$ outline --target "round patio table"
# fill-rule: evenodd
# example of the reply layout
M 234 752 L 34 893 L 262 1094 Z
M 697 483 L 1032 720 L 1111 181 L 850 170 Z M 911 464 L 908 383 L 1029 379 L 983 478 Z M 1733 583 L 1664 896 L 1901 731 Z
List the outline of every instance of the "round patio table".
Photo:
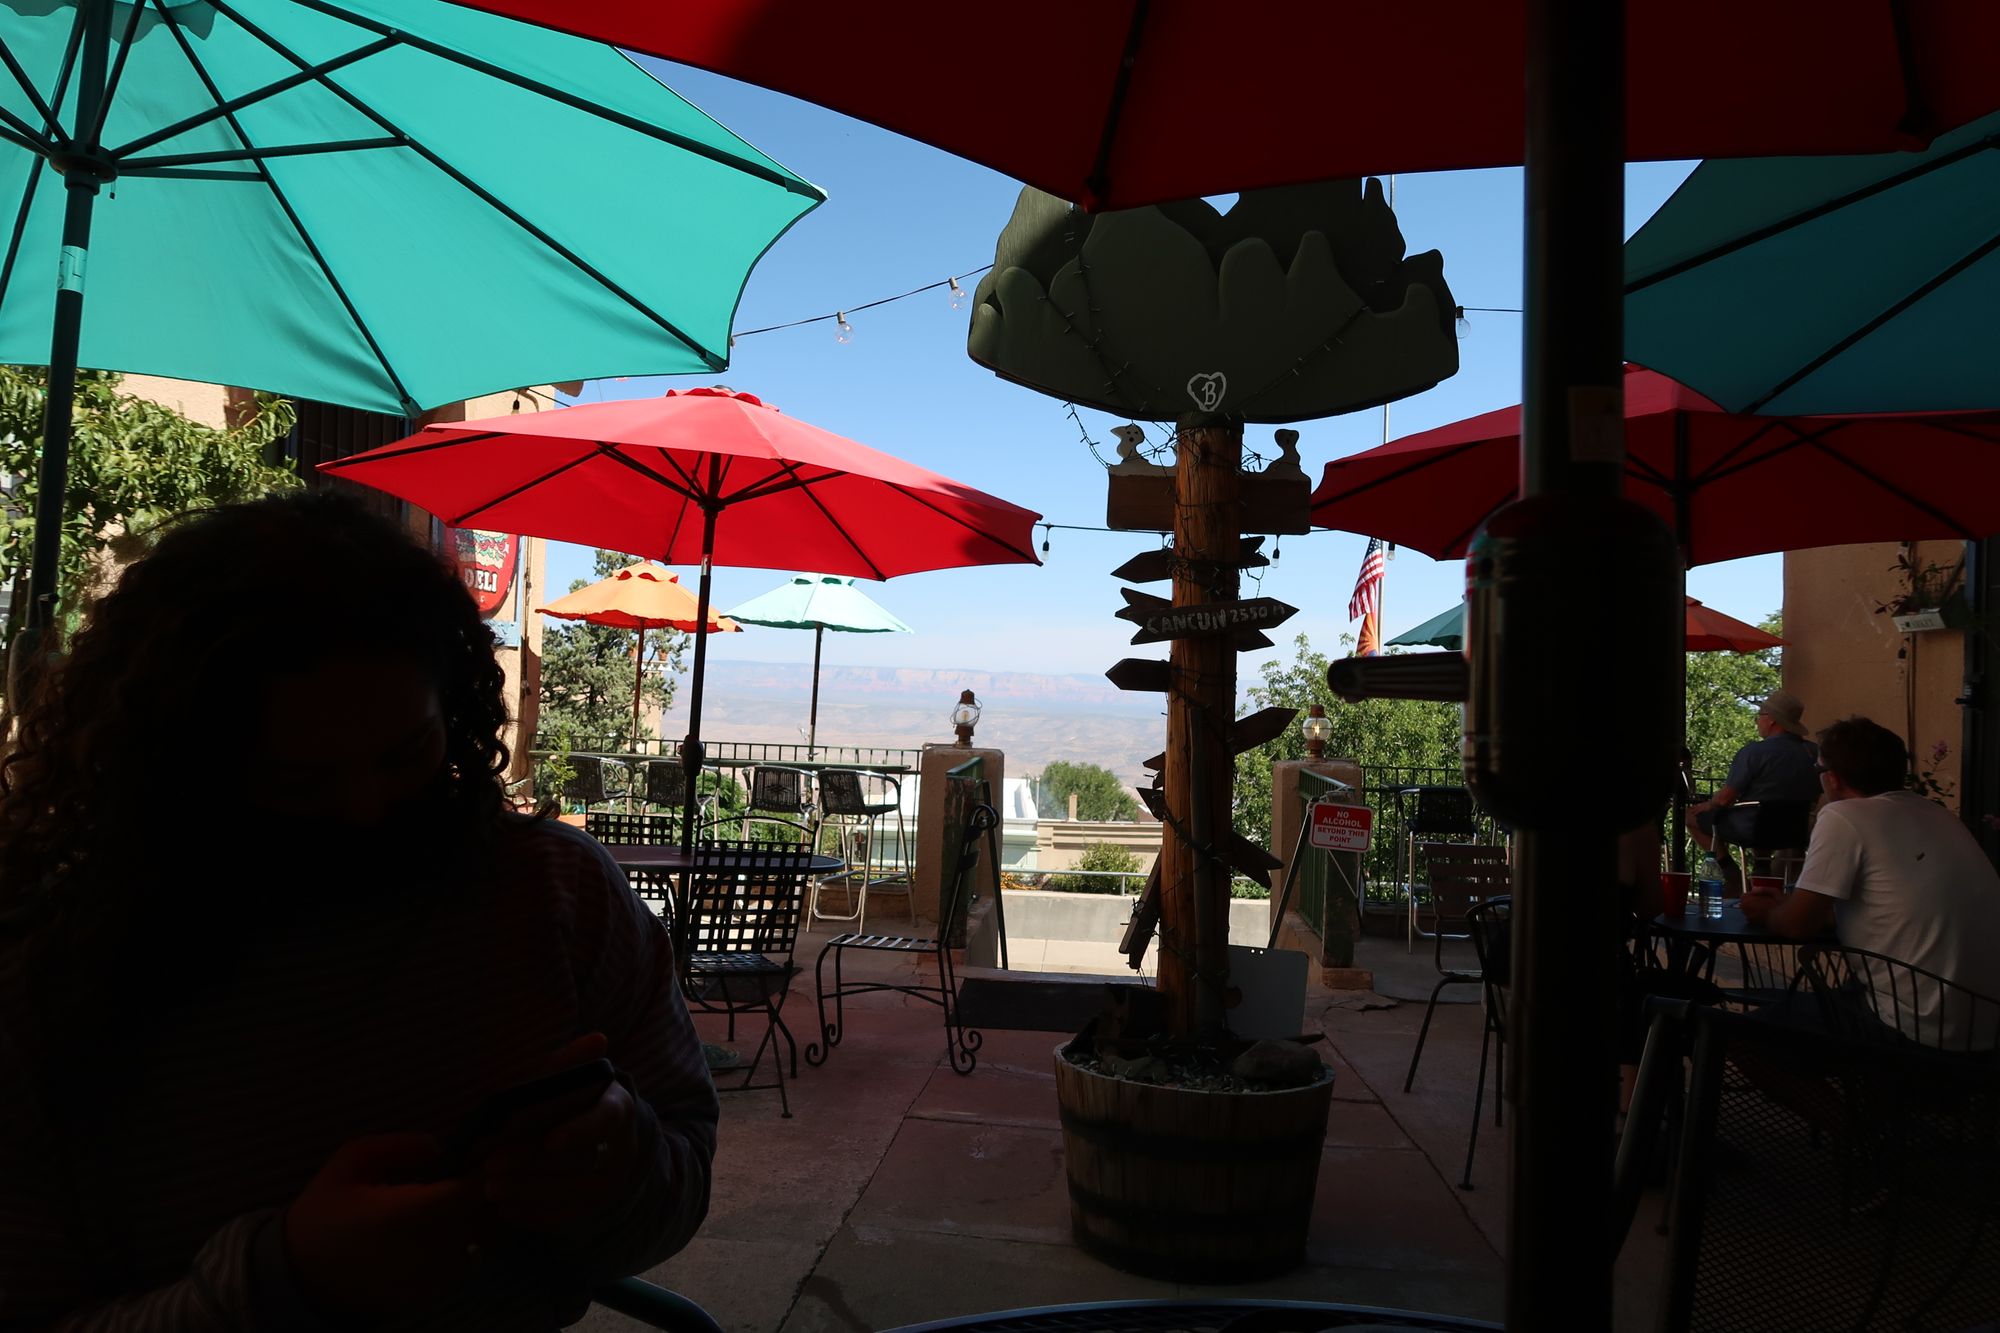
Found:
M 672 874 L 686 872 L 695 862 L 688 852 L 677 844 L 612 844 L 607 848 L 616 864 L 623 870 Z M 844 868 L 846 862 L 837 856 L 814 852 L 808 869 L 814 876 L 824 876 Z M 733 858 L 721 855 L 714 863 L 724 868 L 730 868 Z
M 1702 917 L 1698 902 L 1691 895 L 1686 915 L 1661 914 L 1652 919 L 1652 931 L 1665 942 L 1669 967 L 1676 972 L 1694 974 L 1697 943 L 1711 946 L 1701 961 L 1700 974 L 1711 981 L 1722 946 L 1734 945 L 1745 968 L 1771 972 L 1781 960 L 1796 961 L 1792 951 L 1804 946 L 1838 944 L 1837 937 L 1830 934 L 1799 939 L 1775 933 L 1763 925 L 1749 921 L 1735 900 L 1725 902 L 1722 916 L 1716 920 Z M 1782 996 L 1785 988 L 1770 986 L 1746 986 L 1744 998 L 1768 1001 Z

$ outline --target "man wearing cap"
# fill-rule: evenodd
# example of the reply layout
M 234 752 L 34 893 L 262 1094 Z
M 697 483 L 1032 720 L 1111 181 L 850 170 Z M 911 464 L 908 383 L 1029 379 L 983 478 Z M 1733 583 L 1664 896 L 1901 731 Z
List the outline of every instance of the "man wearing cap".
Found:
M 1717 825 L 1721 821 L 1725 841 L 1740 844 L 1752 841 L 1747 810 L 1731 818 L 1728 808 L 1742 802 L 1813 802 L 1821 795 L 1817 747 L 1806 738 L 1801 700 L 1787 691 L 1775 690 L 1760 703 L 1754 723 L 1761 739 L 1745 746 L 1734 756 L 1725 783 L 1710 799 L 1688 808 L 1694 822 L 1689 834 L 1703 850 L 1713 850 Z

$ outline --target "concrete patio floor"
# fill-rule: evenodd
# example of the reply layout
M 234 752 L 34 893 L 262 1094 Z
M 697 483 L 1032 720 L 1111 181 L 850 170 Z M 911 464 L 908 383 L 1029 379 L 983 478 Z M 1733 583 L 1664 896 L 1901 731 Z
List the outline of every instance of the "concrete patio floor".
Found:
M 729 1330 L 865 1330 L 1014 1307 L 1112 1299 L 1223 1296 L 1324 1300 L 1499 1319 L 1503 1292 L 1505 1133 L 1492 1128 L 1493 1071 L 1470 1192 L 1459 1190 L 1481 1030 L 1476 987 L 1453 987 L 1439 1008 L 1413 1092 L 1401 1088 L 1433 973 L 1427 946 L 1409 956 L 1400 941 L 1365 940 L 1360 964 L 1375 968 L 1378 994 L 1401 1001 L 1390 1008 L 1353 1008 L 1352 993 L 1309 992 L 1306 1025 L 1327 1034 L 1320 1051 L 1336 1071 L 1335 1097 L 1319 1176 L 1306 1266 L 1281 1278 L 1233 1287 L 1182 1286 L 1128 1275 L 1088 1257 L 1071 1243 L 1051 1054 L 1071 1034 L 987 1031 L 975 1072 L 959 1076 L 946 1065 L 938 1009 L 903 996 L 875 995 L 850 1003 L 844 1040 L 821 1069 L 804 1064 L 790 1090 L 793 1118 L 782 1119 L 775 1091 L 725 1095 L 710 1217 L 687 1250 L 645 1276 L 700 1302 Z M 802 968 L 784 1012 L 803 1049 L 814 1031 L 812 965 L 825 934 L 800 939 Z M 849 958 L 849 977 L 914 971 L 911 960 L 862 954 Z M 595 1308 L 578 1327 L 606 1331 L 639 1326 Z M 1649 1299 L 1643 1282 L 1620 1298 L 1641 1328 Z M 720 1019 L 697 1019 L 706 1039 L 724 1038 Z M 736 1046 L 749 1051 L 760 1029 L 740 1026 Z

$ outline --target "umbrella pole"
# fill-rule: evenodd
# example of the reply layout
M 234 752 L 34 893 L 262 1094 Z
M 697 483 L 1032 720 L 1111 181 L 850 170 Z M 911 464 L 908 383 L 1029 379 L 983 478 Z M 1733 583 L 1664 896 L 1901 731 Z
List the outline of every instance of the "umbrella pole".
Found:
M 712 566 L 717 514 L 716 508 L 704 505 L 703 555 L 698 583 L 694 662 L 692 669 L 688 732 L 682 744 L 681 757 L 686 776 L 683 811 L 682 848 L 691 855 L 695 839 L 695 821 L 698 802 L 698 783 L 703 764 L 701 733 L 701 713 L 711 600 Z M 711 462 L 711 483 L 718 481 L 716 463 Z
M 644 752 L 641 734 L 641 714 L 644 671 L 644 658 L 646 627 L 642 620 L 637 631 L 637 643 L 635 653 L 635 678 L 633 698 L 633 753 L 643 758 Z M 627 793 L 627 805 L 628 813 L 636 808 L 635 799 L 639 776 L 639 766 L 635 764 Z
M 824 626 L 815 625 L 815 653 L 813 667 L 809 721 L 808 752 L 808 763 L 816 758 L 816 728 Z
M 52 333 L 43 439 L 39 463 L 27 607 L 12 652 L 7 694 L 9 712 L 18 711 L 20 697 L 38 678 L 56 613 L 63 521 L 85 291 L 86 266 L 95 201 L 100 185 L 115 177 L 115 167 L 96 158 L 101 104 L 105 91 L 110 29 L 110 0 L 83 0 L 81 21 L 84 26 L 77 90 L 76 133 L 85 140 L 74 145 L 61 166 L 66 195 Z

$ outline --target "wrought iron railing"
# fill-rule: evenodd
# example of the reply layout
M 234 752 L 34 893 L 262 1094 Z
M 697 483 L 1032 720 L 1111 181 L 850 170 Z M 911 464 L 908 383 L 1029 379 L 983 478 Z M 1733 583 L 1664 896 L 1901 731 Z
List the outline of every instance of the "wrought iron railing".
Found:
M 1299 832 L 1293 847 L 1279 850 L 1291 856 L 1289 889 L 1292 905 L 1328 946 L 1328 958 L 1341 966 L 1352 965 L 1352 943 L 1357 930 L 1361 894 L 1365 891 L 1367 871 L 1364 853 L 1331 852 L 1312 847 L 1309 835 L 1312 807 L 1323 798 L 1352 789 L 1334 779 L 1305 769 L 1299 773 Z
M 894 772 L 916 772 L 922 751 L 914 748 L 841 745 L 752 742 L 707 739 L 703 743 L 704 763 L 719 767 L 747 767 L 761 764 L 798 767 L 855 767 Z M 538 735 L 529 756 L 537 762 L 566 748 L 568 753 L 593 755 L 615 760 L 678 758 L 682 747 L 678 740 L 647 740 L 635 751 L 630 735 L 574 736 L 564 748 L 554 736 Z

